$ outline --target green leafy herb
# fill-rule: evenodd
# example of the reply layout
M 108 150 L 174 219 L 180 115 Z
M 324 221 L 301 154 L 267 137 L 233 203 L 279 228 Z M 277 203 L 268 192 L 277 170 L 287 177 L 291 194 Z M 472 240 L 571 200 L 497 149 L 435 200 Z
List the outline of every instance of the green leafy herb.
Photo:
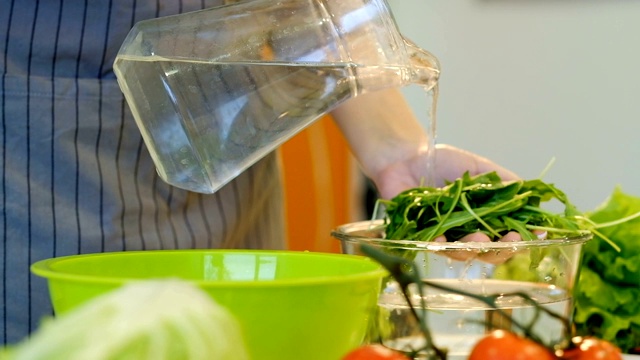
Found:
M 598 227 L 586 219 L 557 187 L 539 179 L 510 181 L 503 181 L 494 171 L 474 176 L 467 174 L 441 188 L 429 187 L 419 187 L 407 190 L 390 200 L 379 200 L 386 210 L 386 220 L 385 235 L 386 239 L 430 241 L 439 236 L 444 235 L 448 241 L 456 241 L 468 234 L 480 231 L 496 241 L 510 231 L 517 231 L 524 241 L 536 239 L 535 231 L 547 231 L 547 238 L 561 238 L 586 232 Z M 554 200 L 564 205 L 564 213 L 557 214 L 542 208 L 540 204 Z
M 628 195 L 616 188 L 605 204 L 589 214 L 583 214 L 568 200 L 566 195 L 556 187 L 539 179 L 530 180 L 504 181 L 494 172 L 472 176 L 467 174 L 441 188 L 421 187 L 406 190 L 390 200 L 379 200 L 379 204 L 384 205 L 386 213 L 384 228 L 386 240 L 401 240 L 429 241 L 444 235 L 448 241 L 456 241 L 469 233 L 482 232 L 495 241 L 511 231 L 517 231 L 523 240 L 536 240 L 535 231 L 547 231 L 546 238 L 556 239 L 580 235 L 589 232 L 594 235 L 594 239 L 586 243 L 575 299 L 575 324 L 579 334 L 594 336 L 612 342 L 625 352 L 640 353 L 640 253 L 640 198 Z M 509 266 L 509 271 L 520 273 L 525 280 L 531 270 L 522 262 L 512 261 L 502 266 Z M 556 201 L 564 207 L 564 211 L 558 214 L 541 207 L 548 201 Z

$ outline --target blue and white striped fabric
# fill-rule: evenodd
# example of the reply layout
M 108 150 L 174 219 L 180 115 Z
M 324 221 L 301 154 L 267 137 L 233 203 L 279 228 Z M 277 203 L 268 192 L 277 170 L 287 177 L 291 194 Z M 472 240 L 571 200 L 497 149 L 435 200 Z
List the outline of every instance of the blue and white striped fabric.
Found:
M 0 234 L 2 241 L 0 248 L 0 338 L 6 343 L 15 343 L 38 326 L 42 317 L 52 314 L 45 281 L 29 274 L 29 264 L 41 259 L 81 253 L 128 250 L 190 248 L 281 248 L 285 245 L 281 186 L 277 156 L 269 156 L 214 195 L 201 195 L 172 188 L 159 179 L 112 72 L 112 64 L 122 41 L 134 23 L 144 19 L 174 14 L 216 5 L 223 1 L 183 0 L 0 0 L 0 45 L 1 49 L 0 108 L 2 152 L 0 162 Z

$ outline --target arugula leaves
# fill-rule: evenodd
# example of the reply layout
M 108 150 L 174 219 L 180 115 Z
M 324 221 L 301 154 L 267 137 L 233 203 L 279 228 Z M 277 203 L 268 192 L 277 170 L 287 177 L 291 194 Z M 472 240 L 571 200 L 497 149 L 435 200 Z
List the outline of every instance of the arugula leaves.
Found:
M 574 322 L 579 333 L 598 337 L 613 343 L 626 352 L 640 353 L 640 257 L 640 197 L 629 196 L 617 188 L 604 204 L 590 214 L 583 214 L 568 200 L 566 195 L 553 185 L 538 179 L 503 182 L 495 172 L 472 176 L 467 174 L 441 188 L 427 187 L 418 187 L 404 191 L 390 200 L 378 200 L 385 208 L 385 238 L 389 240 L 407 240 L 430 241 L 443 234 L 449 241 L 456 241 L 470 233 L 481 231 L 496 241 L 510 231 L 517 231 L 524 240 L 536 240 L 535 231 L 546 231 L 548 239 L 564 238 L 591 232 L 595 237 L 584 246 L 582 263 L 575 298 Z M 564 206 L 564 213 L 554 213 L 541 207 L 544 202 L 557 201 Z M 528 269 L 512 268 L 525 276 Z
M 496 172 L 491 172 L 472 176 L 467 172 L 463 176 L 441 188 L 427 187 L 419 187 L 407 190 L 390 200 L 379 200 L 386 210 L 386 239 L 430 241 L 439 236 L 444 235 L 448 241 L 455 241 L 470 233 L 482 231 L 495 241 L 510 231 L 517 231 L 524 241 L 536 239 L 533 230 L 547 231 L 547 238 L 558 238 L 582 233 L 588 225 L 584 223 L 582 215 L 568 199 L 564 193 L 553 185 L 538 179 L 503 182 Z M 539 205 L 555 199 L 565 206 L 564 213 L 559 215 L 543 209 Z
M 495 241 L 510 231 L 517 231 L 523 240 L 536 240 L 535 231 L 546 231 L 548 239 L 564 238 L 591 232 L 595 237 L 584 245 L 583 258 L 575 299 L 575 324 L 579 333 L 598 337 L 613 343 L 626 352 L 640 352 L 640 252 L 640 197 L 628 196 L 617 187 L 606 203 L 589 214 L 583 214 L 569 201 L 564 193 L 553 185 L 538 179 L 503 182 L 495 172 L 472 176 L 467 174 L 441 188 L 427 187 L 418 187 L 404 191 L 390 200 L 378 200 L 385 208 L 385 238 L 389 240 L 407 240 L 430 241 L 443 234 L 449 241 L 456 241 L 468 234 L 479 231 L 484 233 Z M 554 213 L 541 207 L 544 202 L 557 201 L 565 207 L 563 213 Z M 527 269 L 512 269 L 526 275 Z

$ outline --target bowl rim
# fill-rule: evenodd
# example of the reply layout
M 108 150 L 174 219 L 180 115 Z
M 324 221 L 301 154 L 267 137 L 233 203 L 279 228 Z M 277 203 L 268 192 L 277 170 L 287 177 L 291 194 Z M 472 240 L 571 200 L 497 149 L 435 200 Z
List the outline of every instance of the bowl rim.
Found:
M 502 242 L 436 242 L 413 240 L 393 240 L 376 237 L 354 234 L 354 232 L 373 232 L 377 231 L 381 234 L 384 227 L 384 219 L 376 219 L 356 222 L 340 225 L 331 231 L 331 235 L 335 238 L 343 242 L 359 245 L 364 244 L 401 249 L 414 250 L 446 251 L 451 250 L 475 250 L 483 252 L 495 250 L 512 249 L 516 248 L 520 250 L 553 246 L 566 246 L 583 244 L 592 239 L 593 235 L 590 231 L 574 236 L 557 239 L 548 239 L 528 241 Z
M 327 284 L 341 284 L 362 281 L 381 279 L 387 275 L 387 271 L 375 261 L 365 256 L 335 253 L 326 253 L 306 251 L 235 249 L 176 249 L 172 250 L 163 250 L 121 251 L 71 255 L 45 259 L 34 262 L 30 267 L 32 273 L 49 281 L 53 280 L 71 282 L 89 282 L 93 284 L 110 285 L 119 285 L 130 282 L 167 279 L 178 279 L 205 288 L 276 288 L 286 286 L 311 286 Z M 351 262 L 359 262 L 372 264 L 371 268 L 355 274 L 329 275 L 304 278 L 261 280 L 221 280 L 185 279 L 178 276 L 170 277 L 159 277 L 139 278 L 124 276 L 100 276 L 80 274 L 76 272 L 63 272 L 52 269 L 53 265 L 63 262 L 88 259 L 94 257 L 137 256 L 143 255 L 149 257 L 161 254 L 192 254 L 196 253 L 211 254 L 236 254 L 290 256 L 306 256 L 316 258 L 339 258 Z

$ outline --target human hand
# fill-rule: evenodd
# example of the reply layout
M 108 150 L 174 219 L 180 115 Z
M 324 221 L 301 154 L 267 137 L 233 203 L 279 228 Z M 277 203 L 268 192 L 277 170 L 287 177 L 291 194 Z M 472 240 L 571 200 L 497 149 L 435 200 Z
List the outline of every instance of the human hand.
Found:
M 407 189 L 417 187 L 424 183 L 426 177 L 431 176 L 435 186 L 443 186 L 447 180 L 452 181 L 462 176 L 467 171 L 471 176 L 492 171 L 496 171 L 503 180 L 515 180 L 519 177 L 514 173 L 479 155 L 448 145 L 439 145 L 436 149 L 436 164 L 434 173 L 429 173 L 425 151 L 420 151 L 404 160 L 395 162 L 382 169 L 373 180 L 377 187 L 382 198 L 389 199 Z M 516 252 L 506 249 L 498 251 L 472 251 L 466 249 L 447 251 L 446 255 L 454 260 L 467 261 L 474 259 L 493 264 L 499 264 L 509 259 Z M 459 239 L 458 242 L 492 242 L 491 238 L 483 232 L 478 231 L 467 235 Z M 513 231 L 507 233 L 497 241 L 504 242 L 514 242 L 523 240 L 518 232 Z M 446 236 L 442 235 L 430 240 L 436 242 L 447 242 Z M 541 238 L 545 237 L 546 233 L 540 232 L 535 235 Z
M 495 171 L 503 180 L 515 180 L 519 177 L 514 173 L 479 155 L 448 145 L 437 145 L 436 150 L 436 162 L 434 175 L 429 172 L 427 160 L 429 145 L 428 136 L 399 91 L 394 89 L 361 95 L 347 102 L 331 113 L 345 136 L 353 153 L 358 160 L 364 173 L 374 182 L 381 197 L 387 199 L 394 197 L 404 190 L 425 184 L 426 176 L 434 176 L 429 182 L 441 187 L 448 180 L 452 181 L 460 177 L 467 171 L 473 176 L 484 172 Z M 475 241 L 491 241 L 488 237 L 484 238 L 481 233 L 466 240 Z M 510 235 L 502 240 L 509 240 L 514 235 Z
M 436 150 L 435 174 L 428 174 L 426 149 L 420 150 L 406 158 L 394 162 L 381 169 L 377 174 L 372 175 L 372 179 L 375 184 L 382 198 L 389 199 L 407 189 L 419 186 L 430 176 L 435 176 L 435 186 L 443 186 L 446 180 L 451 181 L 461 177 L 467 170 L 471 176 L 486 172 L 495 171 L 504 180 L 515 180 L 519 178 L 516 174 L 505 168 L 500 166 L 488 159 L 474 153 L 448 145 L 437 145 Z

